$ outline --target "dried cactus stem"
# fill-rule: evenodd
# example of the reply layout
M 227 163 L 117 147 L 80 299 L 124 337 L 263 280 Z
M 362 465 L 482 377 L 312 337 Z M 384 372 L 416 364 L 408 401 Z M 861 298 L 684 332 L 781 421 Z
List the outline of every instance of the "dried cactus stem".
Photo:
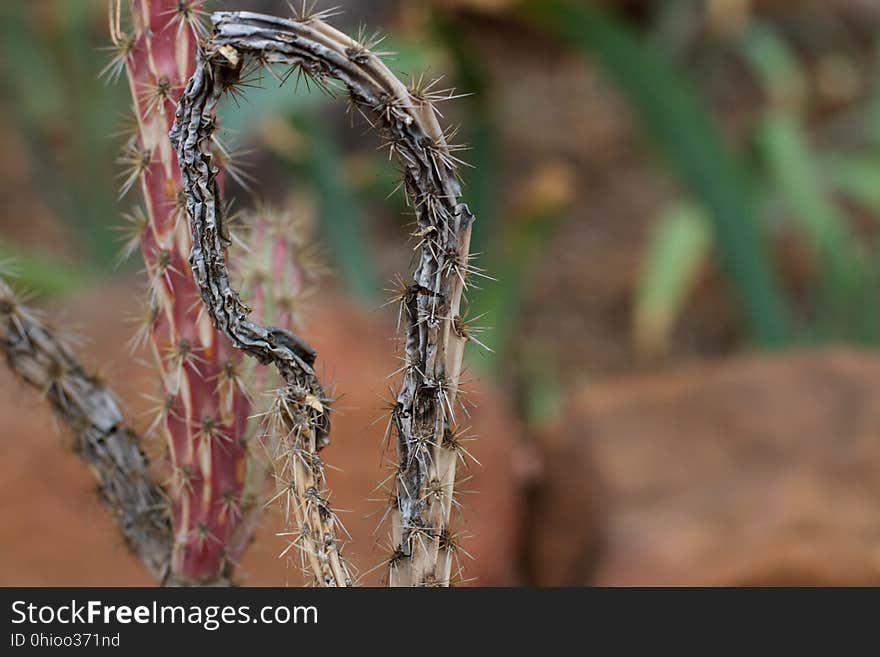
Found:
M 422 260 L 414 280 L 430 282 L 434 287 L 415 282 L 406 314 L 410 317 L 405 350 L 407 362 L 413 364 L 406 372 L 393 417 L 397 432 L 400 457 L 397 512 L 394 537 L 398 549 L 404 556 L 391 571 L 391 586 L 449 586 L 451 579 L 453 562 L 456 558 L 450 546 L 441 545 L 442 536 L 450 534 L 451 513 L 454 502 L 458 455 L 447 446 L 446 435 L 454 430 L 456 401 L 459 388 L 465 337 L 456 330 L 464 288 L 464 276 L 442 276 L 443 268 L 449 269 L 448 262 L 438 262 L 435 254 L 450 254 L 459 263 L 467 261 L 470 233 L 473 220 L 469 213 L 461 213 L 448 231 L 439 231 L 435 248 L 422 253 Z M 432 217 L 420 217 L 420 223 L 425 220 L 433 222 Z
M 437 543 L 436 568 L 435 575 L 439 582 L 448 585 L 451 581 L 453 562 L 457 561 L 456 545 L 452 543 L 443 544 L 443 536 L 451 533 L 450 524 L 454 499 L 458 456 L 453 450 L 448 447 L 447 437 L 452 428 L 445 428 L 437 452 L 437 464 L 443 495 L 437 509 L 433 512 L 432 522 L 441 528 Z M 460 332 L 458 320 L 462 315 L 461 306 L 465 290 L 465 282 L 457 277 L 452 279 L 451 292 L 451 305 L 449 315 L 453 319 L 444 323 L 443 343 L 450 399 L 456 400 L 458 396 L 465 347 L 468 341 L 467 335 Z M 473 221 L 469 220 L 459 233 L 459 248 L 460 256 L 466 262 L 469 256 L 470 243 Z
M 75 437 L 75 453 L 95 472 L 100 497 L 113 514 L 127 544 L 154 578 L 163 583 L 170 570 L 172 532 L 165 493 L 151 478 L 148 461 L 141 448 L 140 438 L 125 427 L 125 422 L 114 395 L 94 377 L 88 375 L 56 334 L 39 321 L 33 312 L 24 307 L 7 284 L 0 280 L 0 345 L 10 369 L 25 382 L 42 393 L 54 413 Z
M 292 483 L 296 488 L 296 499 L 301 502 L 295 506 L 296 520 L 301 532 L 299 547 L 308 558 L 311 571 L 323 586 L 352 586 L 352 579 L 338 549 L 335 533 L 336 517 L 327 500 L 323 497 L 316 468 L 305 463 L 304 459 L 297 459 L 294 469 Z M 307 453 L 313 453 L 315 436 L 312 432 L 308 438 L 308 445 L 302 449 Z
M 193 251 L 190 259 L 200 291 L 214 322 L 236 346 L 264 362 L 273 362 L 291 387 L 304 385 L 314 393 L 320 391 L 310 360 L 292 335 L 251 323 L 236 291 L 230 287 L 224 254 L 223 221 L 211 155 L 207 148 L 214 130 L 217 104 L 224 90 L 233 87 L 248 56 L 260 65 L 285 64 L 323 85 L 329 79 L 339 80 L 349 90 L 352 105 L 378 130 L 403 169 L 405 189 L 416 214 L 420 244 L 419 264 L 403 297 L 406 312 L 405 375 L 392 417 L 397 433 L 398 464 L 393 555 L 389 562 L 391 584 L 404 586 L 449 585 L 451 565 L 449 536 L 457 454 L 444 443 L 446 435 L 455 429 L 454 407 L 458 393 L 465 333 L 458 330 L 463 289 L 470 274 L 468 248 L 473 214 L 458 200 L 461 195 L 456 169 L 459 162 L 439 125 L 430 94 L 406 88 L 377 57 L 364 46 L 311 15 L 285 19 L 246 12 L 218 12 L 212 15 L 214 36 L 202 54 L 180 104 L 171 138 L 177 149 L 193 231 Z M 310 427 L 319 442 L 326 426 Z
M 332 522 L 329 507 L 318 492 L 325 483 L 322 463 L 310 456 L 319 448 L 317 435 L 309 429 L 317 420 L 308 416 L 322 413 L 326 401 L 309 396 L 308 391 L 282 386 L 276 393 L 272 407 L 262 414 L 268 420 L 261 428 L 260 442 L 269 457 L 267 470 L 273 473 L 277 483 L 277 499 L 281 499 L 285 526 L 280 535 L 290 540 L 280 556 L 300 557 L 307 581 L 313 572 L 317 581 L 330 583 L 336 581 L 351 582 L 347 569 L 334 552 L 323 547 L 326 538 L 320 530 L 321 522 Z M 310 293 L 312 283 L 323 271 L 314 248 L 307 243 L 311 233 L 303 210 L 277 210 L 269 206 L 262 206 L 247 216 L 242 237 L 248 245 L 236 267 L 255 313 L 270 319 L 272 323 L 287 330 L 298 329 L 300 302 Z M 254 388 L 263 390 L 278 386 L 277 375 L 265 368 L 255 366 L 252 378 Z M 304 354 L 311 351 L 306 345 L 299 345 Z M 308 506 L 296 503 L 303 500 L 312 501 Z
M 288 530 L 281 534 L 289 538 L 289 545 L 282 556 L 296 548 L 302 558 L 304 575 L 311 575 L 317 585 L 329 587 L 352 586 L 352 580 L 345 562 L 342 558 L 336 535 L 336 528 L 341 526 L 327 499 L 324 465 L 318 454 L 321 441 L 326 441 L 326 433 L 319 434 L 317 427 L 324 425 L 327 400 L 315 396 L 308 388 L 288 385 L 278 391 L 275 403 L 269 412 L 271 419 L 270 431 L 280 438 L 274 459 L 279 492 L 275 497 L 284 500 L 282 506 Z
M 227 48 L 215 62 L 200 56 L 196 72 L 188 85 L 178 109 L 172 140 L 176 146 L 187 200 L 187 208 L 192 220 L 193 246 L 190 260 L 199 289 L 215 327 L 223 332 L 235 346 L 265 364 L 273 363 L 286 383 L 280 419 L 297 439 L 288 455 L 290 480 L 281 482 L 295 498 L 292 503 L 299 525 L 298 545 L 306 556 L 317 583 L 326 586 L 349 586 L 351 582 L 341 554 L 335 528 L 336 520 L 324 496 L 323 467 L 317 452 L 329 441 L 329 401 L 314 372 L 315 353 L 305 342 L 291 332 L 273 327 L 263 327 L 246 319 L 249 312 L 230 285 L 225 253 L 229 243 L 222 228 L 223 220 L 212 153 L 208 149 L 216 122 L 218 100 L 240 72 L 240 67 L 231 68 L 228 61 L 236 57 L 235 51 Z

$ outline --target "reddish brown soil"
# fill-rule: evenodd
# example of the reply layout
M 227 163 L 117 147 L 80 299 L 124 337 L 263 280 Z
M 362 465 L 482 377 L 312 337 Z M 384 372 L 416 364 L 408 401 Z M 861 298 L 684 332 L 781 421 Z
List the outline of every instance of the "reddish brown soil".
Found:
M 483 466 L 464 487 L 482 492 L 465 496 L 464 527 L 475 536 L 466 547 L 476 557 L 466 570 L 480 584 L 516 583 L 517 564 L 524 560 L 531 582 L 542 584 L 660 585 L 665 584 L 880 584 L 880 439 L 880 411 L 872 401 L 880 394 L 880 358 L 859 352 L 837 350 L 824 353 L 728 360 L 592 385 L 575 397 L 563 426 L 542 436 L 543 465 L 535 456 L 525 456 L 507 411 L 497 395 L 483 388 L 472 421 L 483 438 L 474 448 Z M 0 585 L 118 585 L 151 584 L 137 562 L 128 555 L 108 514 L 95 499 L 92 477 L 68 450 L 69 438 L 54 425 L 38 395 L 6 375 L 0 376 L 0 457 L 5 467 L 0 486 Z M 359 310 L 331 295 L 315 303 L 311 335 L 343 397 L 326 459 L 344 471 L 330 474 L 335 502 L 355 540 L 346 550 L 363 571 L 380 562 L 384 533 L 373 536 L 375 505 L 366 501 L 383 473 L 378 467 L 382 426 L 370 424 L 379 415 L 384 374 L 394 369 L 385 318 Z M 145 406 L 138 394 L 152 389 L 151 370 L 128 360 L 124 345 L 129 328 L 118 318 L 132 309 L 136 295 L 128 287 L 100 290 L 71 304 L 67 315 L 93 340 L 84 350 L 86 362 L 112 363 L 107 374 L 132 412 Z M 238 574 L 245 585 L 300 585 L 298 569 L 275 557 L 283 546 L 276 536 L 279 519 L 269 512 Z M 522 496 L 522 473 L 531 469 L 544 475 L 528 506 Z M 366 583 L 379 584 L 379 570 L 364 578 Z M 517 542 L 520 525 L 526 541 Z
M 96 501 L 92 476 L 70 452 L 68 435 L 57 427 L 37 393 L 19 384 L 5 369 L 0 371 L 0 460 L 4 465 L 0 488 L 0 585 L 130 585 L 151 583 L 139 564 L 128 554 L 106 510 Z M 382 413 L 380 395 L 387 393 L 386 375 L 395 369 L 390 338 L 394 328 L 379 314 L 362 311 L 331 295 L 315 302 L 309 334 L 338 393 L 344 394 L 333 427 L 333 444 L 324 453 L 326 460 L 343 471 L 329 473 L 335 507 L 350 510 L 342 516 L 355 541 L 345 550 L 363 572 L 382 561 L 382 551 L 375 543 L 385 543 L 387 529 L 373 536 L 377 518 L 366 518 L 380 507 L 368 501 L 377 483 L 387 475 L 379 467 L 383 423 L 371 423 Z M 460 528 L 475 536 L 463 546 L 476 558 L 467 564 L 466 575 L 485 585 L 509 583 L 514 569 L 517 495 L 513 466 L 517 433 L 499 396 L 484 387 L 477 387 L 477 408 L 472 413 L 474 432 L 488 437 L 474 444 L 474 453 L 487 467 L 471 469 L 473 477 L 462 488 L 479 492 L 465 494 Z M 131 328 L 121 319 L 135 311 L 138 294 L 130 286 L 99 290 L 68 305 L 65 313 L 91 341 L 83 347 L 85 363 L 111 364 L 105 373 L 134 417 L 148 404 L 139 395 L 154 391 L 151 368 L 131 362 L 124 346 Z M 246 585 L 301 585 L 299 569 L 275 557 L 285 545 L 274 535 L 281 523 L 274 513 L 268 513 L 240 569 L 239 580 Z M 382 574 L 378 570 L 364 579 L 367 584 L 378 584 Z M 143 417 L 135 425 L 149 424 Z

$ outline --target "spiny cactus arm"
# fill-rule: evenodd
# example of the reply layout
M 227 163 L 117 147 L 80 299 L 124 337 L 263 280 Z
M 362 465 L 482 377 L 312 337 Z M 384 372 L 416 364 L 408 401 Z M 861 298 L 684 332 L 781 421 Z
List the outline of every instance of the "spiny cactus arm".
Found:
M 54 332 L 45 326 L 34 313 L 23 305 L 9 286 L 0 279 L 0 345 L 10 369 L 25 382 L 42 393 L 54 413 L 74 434 L 75 450 L 80 459 L 92 468 L 99 482 L 99 496 L 112 512 L 127 544 L 154 578 L 163 583 L 170 570 L 172 535 L 168 502 L 161 487 L 152 480 L 147 459 L 141 448 L 139 437 L 127 428 L 114 395 L 94 377 L 89 376 Z
M 254 314 L 271 325 L 299 332 L 306 298 L 314 291 L 314 283 L 325 274 L 317 245 L 311 242 L 311 210 L 308 196 L 300 196 L 296 201 L 280 209 L 264 204 L 235 218 L 237 236 L 232 251 L 233 275 L 240 281 Z M 245 365 L 245 374 L 253 390 L 275 391 L 275 395 L 258 395 L 254 397 L 255 417 L 262 417 L 254 442 L 261 447 L 266 459 L 254 460 L 266 466 L 265 475 L 272 475 L 277 493 L 269 502 L 279 504 L 283 513 L 284 525 L 278 533 L 287 543 L 280 555 L 292 563 L 300 561 L 306 581 L 311 581 L 310 572 L 316 572 L 314 562 L 306 563 L 307 553 L 301 549 L 301 514 L 296 513 L 297 494 L 291 484 L 299 475 L 296 467 L 298 444 L 292 437 L 284 416 L 282 405 L 287 396 L 285 385 L 275 369 L 258 365 L 255 359 Z
M 218 12 L 212 15 L 214 37 L 199 57 L 195 73 L 185 89 L 171 136 L 178 154 L 193 234 L 193 248 L 190 260 L 200 292 L 214 323 L 236 346 L 265 363 L 274 363 L 287 382 L 294 414 L 300 416 L 296 431 L 305 438 L 302 451 L 305 480 L 324 481 L 317 451 L 329 430 L 328 408 L 313 369 L 314 354 L 291 334 L 248 321 L 249 310 L 230 285 L 226 262 L 222 207 L 210 145 L 220 97 L 238 81 L 247 57 L 259 65 L 283 64 L 318 81 L 337 79 L 348 89 L 352 105 L 377 129 L 403 170 L 405 190 L 416 215 L 420 251 L 417 269 L 400 295 L 406 317 L 404 380 L 392 410 L 399 460 L 396 481 L 394 546 L 389 565 L 392 586 L 449 585 L 454 554 L 450 519 L 458 454 L 454 411 L 459 386 L 463 349 L 468 334 L 460 315 L 462 296 L 471 270 L 468 251 L 473 217 L 461 197 L 456 171 L 459 162 L 438 123 L 430 85 L 408 90 L 368 48 L 310 15 L 286 19 L 247 12 Z M 335 555 L 334 517 L 327 507 L 323 531 L 325 555 Z M 324 510 L 326 496 L 318 485 L 319 504 L 300 501 L 297 508 Z M 340 584 L 340 576 L 327 570 L 330 583 Z M 293 482 L 302 494 L 303 482 L 297 475 Z M 302 535 L 310 535 L 316 526 L 304 526 Z

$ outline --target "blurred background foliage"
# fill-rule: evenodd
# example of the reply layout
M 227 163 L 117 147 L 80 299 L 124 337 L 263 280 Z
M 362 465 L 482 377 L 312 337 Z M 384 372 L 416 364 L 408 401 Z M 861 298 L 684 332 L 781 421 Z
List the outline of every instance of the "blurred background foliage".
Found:
M 468 143 L 465 196 L 478 218 L 473 244 L 481 265 L 490 275 L 470 297 L 469 315 L 488 327 L 470 361 L 511 387 L 526 420 L 542 423 L 555 416 L 565 387 L 597 376 L 689 358 L 722 355 L 739 350 L 841 341 L 872 346 L 880 342 L 880 319 L 876 310 L 880 277 L 880 57 L 880 10 L 870 2 L 699 0 L 579 2 L 574 0 L 387 0 L 344 3 L 339 25 L 353 32 L 362 24 L 383 28 L 392 66 L 404 77 L 443 77 L 440 85 L 471 94 L 442 107 L 448 122 L 462 125 L 461 139 Z M 3 137 L 0 257 L 16 256 L 23 284 L 43 295 L 67 295 L 115 272 L 117 217 L 135 200 L 118 198 L 117 155 L 125 129 L 128 88 L 98 80 L 107 59 L 105 0 L 7 0 L 0 4 L 0 133 Z M 410 265 L 401 241 L 407 217 L 393 167 L 359 118 L 346 115 L 343 103 L 291 81 L 282 87 L 268 75 L 243 101 L 224 108 L 223 139 L 239 154 L 254 191 L 229 182 L 239 206 L 293 198 L 314 206 L 319 233 L 339 286 L 371 308 L 381 307 L 383 282 Z M 213 6 L 284 13 L 284 1 L 238 0 Z

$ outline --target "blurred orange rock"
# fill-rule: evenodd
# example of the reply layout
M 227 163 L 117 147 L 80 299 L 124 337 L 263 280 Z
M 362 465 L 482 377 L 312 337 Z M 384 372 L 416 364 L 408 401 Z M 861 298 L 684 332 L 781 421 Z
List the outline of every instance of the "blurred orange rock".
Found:
M 580 554 L 580 563 L 592 556 L 592 572 L 568 584 L 633 585 L 880 585 L 880 404 L 880 358 L 868 352 L 830 350 L 826 352 L 745 358 L 620 379 L 583 390 L 565 424 L 573 433 L 568 439 L 581 460 L 590 463 L 601 478 L 601 544 L 593 551 Z M 543 529 L 544 541 L 583 543 L 595 535 L 597 528 L 574 517 L 560 518 Z M 545 557 L 537 576 L 556 583 L 562 566 Z M 568 460 L 563 460 L 546 476 L 566 481 L 572 477 Z M 568 572 L 576 572 L 579 561 L 569 562 Z

